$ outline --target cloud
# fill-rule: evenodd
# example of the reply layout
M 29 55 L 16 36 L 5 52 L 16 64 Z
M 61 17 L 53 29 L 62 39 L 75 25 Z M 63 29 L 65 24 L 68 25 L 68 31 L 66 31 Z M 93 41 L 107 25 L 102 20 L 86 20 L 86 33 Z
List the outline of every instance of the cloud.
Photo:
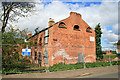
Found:
M 112 26 L 112 30 L 114 34 L 115 33 L 117 35 L 119 35 L 120 27 L 117 26 L 120 25 L 120 24 L 116 24 Z
M 77 10 L 76 11 L 82 14 L 83 19 L 92 27 L 94 28 L 96 24 L 97 25 L 99 23 L 101 23 L 102 26 L 114 26 L 112 25 L 116 24 L 116 23 L 118 19 L 118 15 L 117 17 L 118 13 L 118 7 L 116 2 L 103 2 L 102 4 L 98 5 L 94 5 L 94 4 L 89 7 L 82 7 Z
M 118 35 L 110 31 L 107 31 L 106 28 L 102 29 L 103 32 L 102 37 L 108 44 L 109 44 L 117 42 L 118 38 Z
M 40 30 L 46 27 L 48 27 L 48 24 L 49 18 L 53 18 L 55 21 L 56 22 L 60 21 L 60 20 L 64 19 L 69 16 L 69 11 L 70 13 L 69 7 L 61 2 L 57 1 L 53 1 L 53 2 L 45 6 L 44 5 L 43 3 L 39 3 L 35 5 L 37 6 L 33 9 L 37 10 L 30 16 L 26 18 L 23 18 L 19 19 L 18 23 L 15 23 L 15 25 L 17 25 L 21 28 L 19 29 L 29 28 L 29 30 L 33 31 L 36 27 L 40 27 Z
M 99 23 L 101 24 L 102 32 L 103 32 L 102 37 L 106 43 L 109 47 L 114 45 L 112 44 L 118 41 L 118 32 L 120 29 L 119 27 L 118 29 L 118 3 L 116 2 L 104 2 L 99 5 L 92 4 L 91 6 L 87 7 L 80 7 L 79 9 L 75 10 L 77 12 L 81 14 L 83 19 L 94 29 L 97 24 Z M 112 27 L 112 31 L 109 30 L 108 32 L 107 27 Z M 104 46 L 104 45 L 105 44 L 101 45 Z
M 57 1 L 53 1 L 52 3 L 47 5 L 47 7 L 46 5 L 44 10 L 46 14 L 45 15 L 50 18 L 51 17 L 52 18 L 57 22 L 63 19 L 64 19 L 69 16 L 69 11 L 70 13 L 69 7 L 64 3 Z
M 40 30 L 46 27 L 47 27 L 49 18 L 53 18 L 55 21 L 56 22 L 57 22 L 68 17 L 70 12 L 70 11 L 74 11 L 81 14 L 83 19 L 94 29 L 97 24 L 100 23 L 101 25 L 102 30 L 103 32 L 102 37 L 107 44 L 108 42 L 111 46 L 112 45 L 111 43 L 113 43 L 117 41 L 118 39 L 118 28 L 119 30 L 118 25 L 118 3 L 116 2 L 102 2 L 102 3 L 98 5 L 99 4 L 91 4 L 90 6 L 84 7 L 84 5 L 83 4 L 79 4 L 75 3 L 77 4 L 67 3 L 63 3 L 59 1 L 53 1 L 53 2 L 46 5 L 45 5 L 39 1 L 39 4 L 36 4 L 36 7 L 34 8 L 36 11 L 37 12 L 33 12 L 32 15 L 26 18 L 20 18 L 18 22 L 19 23 L 14 23 L 14 24 L 19 26 L 21 28 L 19 29 L 29 28 L 29 30 L 34 31 L 34 30 L 36 27 L 40 27 Z M 106 27 L 112 27 L 113 30 L 111 31 L 107 31 Z

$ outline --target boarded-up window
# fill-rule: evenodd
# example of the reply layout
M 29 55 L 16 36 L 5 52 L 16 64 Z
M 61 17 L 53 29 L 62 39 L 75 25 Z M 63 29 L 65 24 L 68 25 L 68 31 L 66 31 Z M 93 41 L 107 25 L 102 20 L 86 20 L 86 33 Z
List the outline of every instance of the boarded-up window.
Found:
M 78 63 L 84 62 L 83 61 L 83 54 L 82 53 L 78 53 Z
M 35 52 L 35 60 L 37 60 L 37 52 Z
M 40 38 L 39 41 L 39 45 L 42 46 L 42 38 Z
M 38 36 L 36 36 L 35 41 L 35 45 L 37 45 Z
M 48 64 L 48 51 L 44 51 L 44 63 Z

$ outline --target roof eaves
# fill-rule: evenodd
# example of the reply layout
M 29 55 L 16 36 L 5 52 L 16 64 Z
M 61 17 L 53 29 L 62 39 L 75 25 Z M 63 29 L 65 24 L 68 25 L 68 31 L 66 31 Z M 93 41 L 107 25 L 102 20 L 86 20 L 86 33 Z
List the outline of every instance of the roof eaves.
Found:
M 27 40 L 28 40 L 38 34 L 52 27 L 54 25 L 51 26 L 47 28 L 42 29 L 42 30 L 28 38 Z
M 38 32 L 37 34 L 35 34 L 30 37 L 27 40 L 28 40 L 36 35 L 52 27 L 52 26 L 64 20 L 67 19 L 66 17 L 65 19 L 61 20 L 60 21 L 53 24 L 52 26 L 49 27 L 41 30 L 41 31 Z M 69 17 L 68 17 L 69 18 Z

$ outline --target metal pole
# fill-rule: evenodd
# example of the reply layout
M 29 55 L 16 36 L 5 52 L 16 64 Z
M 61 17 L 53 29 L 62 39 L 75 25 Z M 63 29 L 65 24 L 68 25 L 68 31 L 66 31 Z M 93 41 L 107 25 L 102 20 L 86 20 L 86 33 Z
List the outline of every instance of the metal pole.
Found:
M 64 56 L 62 52 L 63 60 L 63 66 L 64 64 Z
M 52 57 L 53 55 L 52 61 L 52 65 L 54 65 L 54 61 L 55 55 L 54 56 L 55 52 L 55 48 L 53 48 L 53 50 Z
M 86 68 L 85 59 L 84 48 L 83 46 L 83 59 L 84 63 L 83 61 L 84 68 Z
M 109 48 L 109 56 L 110 66 L 112 66 L 111 61 L 110 50 Z

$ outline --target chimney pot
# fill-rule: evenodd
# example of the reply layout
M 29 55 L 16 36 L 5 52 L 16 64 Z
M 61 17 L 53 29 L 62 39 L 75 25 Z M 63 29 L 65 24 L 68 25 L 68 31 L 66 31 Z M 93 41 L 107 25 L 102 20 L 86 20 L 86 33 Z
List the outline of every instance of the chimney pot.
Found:
M 54 21 L 54 19 L 51 20 Z
M 55 22 L 54 23 L 54 19 L 50 18 L 49 17 L 48 27 L 52 26 Z
M 32 32 L 31 31 L 28 35 L 28 39 L 29 38 L 32 36 Z
M 76 17 L 80 16 L 81 18 L 81 14 L 74 12 L 70 12 L 70 16 L 78 16 Z
M 52 18 L 49 18 L 49 21 L 52 21 Z

